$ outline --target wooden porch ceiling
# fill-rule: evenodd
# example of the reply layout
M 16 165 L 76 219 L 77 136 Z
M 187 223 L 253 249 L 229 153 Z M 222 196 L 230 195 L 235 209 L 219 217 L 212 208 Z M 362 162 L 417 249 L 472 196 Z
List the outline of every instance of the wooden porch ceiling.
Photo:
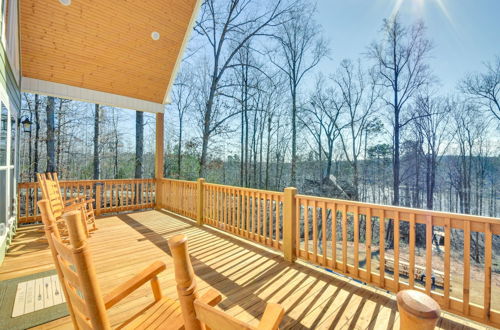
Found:
M 153 0 L 149 1 L 135 0 L 122 1 L 106 0 L 93 1 L 89 0 L 73 0 L 68 7 L 55 0 L 47 1 L 21 0 L 20 13 L 22 76 L 39 81 L 59 84 L 161 104 L 166 101 L 166 95 L 172 83 L 188 35 L 199 4 L 198 0 Z M 160 36 L 158 40 L 153 40 L 152 32 L 158 32 Z
M 325 272 L 318 268 L 299 262 L 292 265 L 284 261 L 281 255 L 210 228 L 194 226 L 194 222 L 175 217 L 159 211 L 145 211 L 98 219 L 99 230 L 95 232 L 90 241 L 99 281 L 105 292 L 155 260 L 165 261 L 168 271 L 161 273 L 160 283 L 165 295 L 176 298 L 176 293 L 172 261 L 166 239 L 178 233 L 185 233 L 189 239 L 190 251 L 195 272 L 199 280 L 198 285 L 202 293 L 212 285 L 225 296 L 220 307 L 242 320 L 255 324 L 263 312 L 266 302 L 278 302 L 284 306 L 286 314 L 280 328 L 326 328 L 387 329 L 398 328 L 399 320 L 394 296 L 358 283 Z M 41 234 L 32 227 L 20 228 L 4 262 L 0 269 L 0 280 L 21 276 L 48 270 L 54 268 L 47 246 L 35 241 Z M 152 300 L 151 291 L 147 285 L 112 309 L 110 314 L 112 325 L 116 325 L 141 306 Z M 447 329 L 485 328 L 478 324 L 444 313 L 444 317 L 438 322 L 438 328 Z M 42 329 L 67 328 L 72 320 L 66 317 L 41 326 Z

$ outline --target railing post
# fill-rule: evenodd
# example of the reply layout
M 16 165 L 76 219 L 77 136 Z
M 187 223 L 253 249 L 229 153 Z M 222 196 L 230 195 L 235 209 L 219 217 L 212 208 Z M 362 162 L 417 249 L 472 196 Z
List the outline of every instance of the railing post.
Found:
M 95 201 L 96 205 L 96 209 L 95 211 L 96 215 L 100 215 L 101 213 L 101 184 L 99 183 L 97 183 L 96 186 Z
M 284 259 L 290 262 L 294 262 L 296 258 L 295 248 L 296 242 L 296 197 L 297 189 L 293 187 L 289 187 L 284 189 L 284 203 L 283 226 L 283 247 Z
M 421 292 L 413 290 L 403 290 L 397 293 L 397 304 L 400 317 L 400 329 L 417 330 L 430 330 L 434 329 L 440 316 L 440 307 L 438 303 L 429 296 Z
M 162 179 L 158 178 L 157 177 L 154 181 L 155 187 L 155 209 L 158 210 L 162 209 L 163 205 L 163 193 L 162 195 L 163 188 L 163 184 Z
M 204 213 L 203 215 L 204 203 L 204 187 L 205 179 L 200 177 L 197 181 L 197 224 L 201 226 L 202 224 L 203 226 L 203 221 Z

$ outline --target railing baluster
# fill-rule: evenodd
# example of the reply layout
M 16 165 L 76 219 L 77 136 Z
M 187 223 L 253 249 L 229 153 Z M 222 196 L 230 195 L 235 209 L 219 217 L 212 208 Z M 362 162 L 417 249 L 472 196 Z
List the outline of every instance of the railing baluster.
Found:
M 415 274 L 415 238 L 416 232 L 415 234 L 416 229 L 415 214 L 411 213 L 410 215 L 409 230 L 409 283 L 410 290 L 414 288 Z
M 445 306 L 443 307 L 450 308 L 450 270 L 451 248 L 451 237 L 450 218 L 445 218 L 444 228 L 445 232 L 445 238 L 444 247 L 445 251 L 444 260 L 444 298 Z
M 359 275 L 359 210 L 358 206 L 355 206 L 355 210 L 353 215 L 354 229 L 353 227 L 354 241 L 354 275 L 358 277 Z
M 484 224 L 485 237 L 484 248 L 485 246 L 484 261 L 484 300 L 483 304 L 484 308 L 484 319 L 489 321 L 490 317 L 491 299 L 491 294 L 492 260 L 492 235 L 491 226 L 489 222 Z
M 279 213 L 280 207 L 280 201 L 279 196 L 275 196 L 275 204 L 274 202 L 275 208 L 275 220 L 276 218 L 275 225 L 275 238 L 276 242 L 275 247 L 278 248 L 279 248 L 280 235 L 280 211 Z
M 342 254 L 343 272 L 346 273 L 348 269 L 347 264 L 347 205 L 343 203 L 342 208 Z
M 321 205 L 321 209 L 322 227 L 322 245 L 323 265 L 327 267 L 327 219 L 326 215 L 327 211 L 327 205 L 325 201 L 323 201 Z
M 383 210 L 379 212 L 379 267 L 380 273 L 379 284 L 381 288 L 385 288 L 385 213 Z
M 394 223 L 393 221 L 394 228 L 393 226 L 394 238 L 394 251 L 393 249 L 394 255 L 394 271 L 393 276 L 395 284 L 395 288 L 396 292 L 399 292 L 399 254 L 400 232 L 400 217 L 399 212 L 395 212 Z
M 463 312 L 465 316 L 469 315 L 470 288 L 470 222 L 466 220 L 464 223 L 464 251 L 463 256 L 464 254 L 463 267 Z
M 336 240 L 337 232 L 336 234 L 337 222 L 337 204 L 333 202 L 331 210 L 332 226 L 332 233 L 331 231 L 332 241 L 331 243 L 332 247 L 332 267 L 333 269 L 337 269 L 337 244 Z
M 313 236 L 313 252 L 314 262 L 318 263 L 318 253 L 317 248 L 318 244 L 317 239 L 318 241 L 317 222 L 317 209 L 316 201 L 312 201 L 312 205 L 313 209 L 312 216 Z
M 256 203 L 257 213 L 257 236 L 258 242 L 261 242 L 262 234 L 262 229 L 261 218 L 262 214 L 261 213 L 261 196 L 260 192 L 258 192 L 256 193 L 257 197 Z
M 365 239 L 366 253 L 366 264 L 367 280 L 370 284 L 371 282 L 371 251 L 372 237 L 371 216 L 371 208 L 368 208 L 366 214 L 366 220 L 365 218 L 366 226 L 366 235 Z
M 306 259 L 308 260 L 310 259 L 309 250 L 309 203 L 307 199 L 305 199 L 304 202 L 304 248 L 306 255 Z
M 430 296 L 432 281 L 432 236 L 433 232 L 432 221 L 432 217 L 428 215 L 426 218 L 426 271 L 425 286 L 426 294 Z
M 300 256 L 300 244 L 301 240 L 300 233 L 300 225 L 301 211 L 302 199 L 298 197 L 295 197 L 296 201 L 296 203 L 295 224 L 296 229 L 295 230 L 295 255 L 298 259 Z M 284 229 L 284 236 L 286 235 L 286 231 Z M 284 217 L 284 221 L 286 221 L 285 218 L 285 214 Z M 284 226 L 285 228 L 285 223 Z

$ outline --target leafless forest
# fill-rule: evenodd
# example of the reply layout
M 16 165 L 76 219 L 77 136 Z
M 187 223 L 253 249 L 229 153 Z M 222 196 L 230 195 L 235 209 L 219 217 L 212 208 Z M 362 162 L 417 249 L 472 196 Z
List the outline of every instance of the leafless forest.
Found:
M 381 22 L 378 36 L 358 58 L 339 59 L 335 54 L 336 44 L 315 20 L 315 7 L 307 1 L 205 0 L 193 32 L 166 109 L 166 153 L 165 172 L 168 177 L 193 180 L 201 176 L 212 182 L 282 191 L 285 186 L 296 186 L 301 193 L 379 203 L 498 217 L 500 213 L 500 55 L 485 57 L 482 71 L 469 73 L 456 83 L 456 90 L 443 92 L 429 61 L 435 46 L 423 23 L 402 21 L 399 16 Z M 59 171 L 61 179 L 153 177 L 154 170 L 154 115 L 37 95 L 23 94 L 23 116 L 28 116 L 33 123 L 32 130 L 21 135 L 21 181 L 34 181 L 36 172 Z M 318 64 L 330 59 L 332 66 L 328 72 L 318 70 Z

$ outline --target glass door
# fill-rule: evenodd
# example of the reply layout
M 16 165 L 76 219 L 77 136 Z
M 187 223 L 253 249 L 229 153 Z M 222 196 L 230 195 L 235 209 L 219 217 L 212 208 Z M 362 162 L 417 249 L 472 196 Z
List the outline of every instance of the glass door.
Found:
M 0 113 L 0 238 L 6 233 L 8 222 L 15 217 L 17 212 L 16 189 L 16 171 L 18 158 L 17 156 L 18 122 L 16 111 L 10 111 L 2 102 Z

